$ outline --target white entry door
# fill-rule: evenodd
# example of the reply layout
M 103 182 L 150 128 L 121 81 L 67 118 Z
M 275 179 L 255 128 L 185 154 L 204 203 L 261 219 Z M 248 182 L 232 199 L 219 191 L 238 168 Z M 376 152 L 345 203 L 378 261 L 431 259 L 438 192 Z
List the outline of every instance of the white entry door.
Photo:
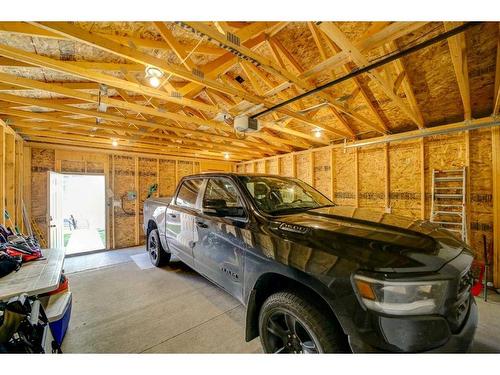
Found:
M 50 171 L 48 173 L 48 201 L 49 209 L 47 222 L 49 223 L 49 248 L 64 248 L 63 235 L 63 224 L 62 205 L 63 183 L 63 178 L 62 174 Z

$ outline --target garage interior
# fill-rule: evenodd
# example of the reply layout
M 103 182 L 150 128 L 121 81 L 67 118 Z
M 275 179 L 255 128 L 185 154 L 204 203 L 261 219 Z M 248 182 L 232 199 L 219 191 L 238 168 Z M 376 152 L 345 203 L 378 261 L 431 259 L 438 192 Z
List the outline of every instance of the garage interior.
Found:
M 215 171 L 273 174 L 298 178 L 319 190 L 336 204 L 428 220 L 439 210 L 433 204 L 438 171 L 460 171 L 466 189 L 456 193 L 463 220 L 454 225 L 441 221 L 472 247 L 477 264 L 488 264 L 484 278 L 489 286 L 488 302 L 477 296 L 480 318 L 472 352 L 500 352 L 500 241 L 500 22 L 159 22 L 0 22 L 0 195 L 1 223 L 26 233 L 29 225 L 44 248 L 60 246 L 64 227 L 71 237 L 79 230 L 91 231 L 104 245 L 67 253 L 64 268 L 71 285 L 73 307 L 70 324 L 61 349 L 66 353 L 261 353 L 259 340 L 244 342 L 245 308 L 236 300 L 179 261 L 158 269 L 148 263 L 143 228 L 143 205 L 146 198 L 172 196 L 180 179 L 191 174 Z M 104 176 L 103 229 L 78 216 L 73 225 L 67 212 L 56 220 L 52 179 L 68 175 Z M 251 132 L 234 131 L 234 117 L 258 115 L 259 130 Z M 337 83 L 271 111 L 266 110 L 337 79 Z M 415 51 L 360 73 L 363 68 L 414 47 Z M 464 30 L 417 50 L 419 45 L 459 28 Z

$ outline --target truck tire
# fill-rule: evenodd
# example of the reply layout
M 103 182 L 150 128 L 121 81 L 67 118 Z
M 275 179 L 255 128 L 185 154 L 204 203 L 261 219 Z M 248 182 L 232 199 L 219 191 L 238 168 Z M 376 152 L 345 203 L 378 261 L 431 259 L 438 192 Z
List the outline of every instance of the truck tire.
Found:
M 149 232 L 147 242 L 147 251 L 149 255 L 151 261 L 156 267 L 160 267 L 166 265 L 170 260 L 171 254 L 165 251 L 162 246 L 159 236 L 158 229 L 154 229 Z
M 326 353 L 340 353 L 347 352 L 346 341 L 340 329 L 330 317 L 314 304 L 301 295 L 289 291 L 276 293 L 268 297 L 261 307 L 259 318 L 259 330 L 262 346 L 265 353 L 303 353 L 307 354 Z

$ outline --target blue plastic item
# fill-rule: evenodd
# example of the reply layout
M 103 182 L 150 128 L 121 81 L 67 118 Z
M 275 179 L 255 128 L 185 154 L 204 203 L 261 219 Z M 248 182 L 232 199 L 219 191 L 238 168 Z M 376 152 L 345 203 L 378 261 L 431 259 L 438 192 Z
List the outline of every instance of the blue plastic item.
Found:
M 50 328 L 54 339 L 59 345 L 61 345 L 69 325 L 71 315 L 72 305 L 72 298 L 71 298 L 62 317 L 58 320 L 49 323 Z

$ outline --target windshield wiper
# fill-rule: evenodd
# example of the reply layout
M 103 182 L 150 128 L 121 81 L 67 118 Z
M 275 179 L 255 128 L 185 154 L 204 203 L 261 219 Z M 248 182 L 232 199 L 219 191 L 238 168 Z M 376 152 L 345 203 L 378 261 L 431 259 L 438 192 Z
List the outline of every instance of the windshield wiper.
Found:
M 327 205 L 318 206 L 310 207 L 293 207 L 278 209 L 267 212 L 272 215 L 278 214 L 282 214 L 291 213 L 298 211 L 304 211 L 321 208 L 328 207 L 332 207 L 337 205 L 334 204 L 331 204 Z
M 315 207 L 306 208 L 306 210 L 316 209 L 330 207 L 334 207 L 337 205 L 335 204 L 326 204 L 328 205 L 324 205 Z

